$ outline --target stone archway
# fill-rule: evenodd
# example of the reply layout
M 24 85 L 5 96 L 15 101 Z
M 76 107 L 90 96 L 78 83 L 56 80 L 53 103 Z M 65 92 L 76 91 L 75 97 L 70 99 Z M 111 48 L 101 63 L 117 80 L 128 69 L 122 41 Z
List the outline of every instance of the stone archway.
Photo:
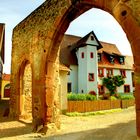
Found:
M 10 96 L 10 83 L 9 83 L 5 85 L 4 88 L 4 98 L 9 98 Z
M 139 0 L 99 0 L 95 1 L 91 0 L 60 0 L 62 1 L 54 0 L 48 0 L 32 13 L 24 20 L 14 28 L 13 35 L 12 61 L 11 89 L 11 98 L 10 115 L 19 117 L 19 109 L 17 105 L 19 101 L 19 96 L 18 92 L 19 86 L 18 78 L 16 75 L 21 65 L 23 57 L 25 57 L 29 59 L 32 65 L 33 77 L 33 119 L 40 118 L 44 121 L 45 125 L 53 124 L 59 128 L 59 112 L 58 87 L 59 75 L 58 70 L 59 66 L 58 59 L 59 49 L 59 45 L 67 28 L 72 20 L 79 16 L 86 11 L 94 7 L 104 10 L 110 13 L 119 23 L 122 27 L 127 36 L 132 48 L 132 50 L 134 57 L 135 66 L 136 86 L 136 102 L 137 134 L 140 138 L 140 106 L 139 102 L 140 98 L 139 90 L 140 86 L 140 60 L 140 46 L 139 48 L 140 40 L 139 36 L 140 32 L 140 20 L 139 16 L 140 12 L 140 4 Z
M 19 96 L 20 96 L 19 105 L 20 111 L 19 118 L 21 119 L 28 120 L 32 120 L 32 72 L 31 65 L 28 61 L 24 61 L 22 64 L 22 65 L 19 72 L 19 76 L 20 80 L 19 78 L 20 85 Z

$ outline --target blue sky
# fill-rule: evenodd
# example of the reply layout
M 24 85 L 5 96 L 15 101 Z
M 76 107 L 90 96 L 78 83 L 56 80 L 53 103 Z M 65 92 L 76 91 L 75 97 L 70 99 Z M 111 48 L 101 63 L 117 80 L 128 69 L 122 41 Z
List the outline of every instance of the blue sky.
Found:
M 102 41 L 116 44 L 119 49 L 122 53 L 123 54 L 127 55 L 131 55 L 131 51 L 130 46 L 125 34 L 122 29 L 119 25 L 110 14 L 98 9 L 91 9 L 73 21 L 70 25 L 66 33 L 68 34 L 77 35 L 82 37 L 89 33 L 89 32 L 93 30 L 100 41 Z M 6 25 L 6 30 L 5 49 L 5 56 L 4 73 L 10 73 L 11 61 L 11 48 L 12 44 L 11 39 L 12 35 L 12 31 L 15 26 L 26 17 L 35 9 L 45 1 L 46 0 L 26 0 L 22 1 L 18 0 L 6 0 L 2 1 L 2 0 L 0 2 L 0 23 L 5 23 Z

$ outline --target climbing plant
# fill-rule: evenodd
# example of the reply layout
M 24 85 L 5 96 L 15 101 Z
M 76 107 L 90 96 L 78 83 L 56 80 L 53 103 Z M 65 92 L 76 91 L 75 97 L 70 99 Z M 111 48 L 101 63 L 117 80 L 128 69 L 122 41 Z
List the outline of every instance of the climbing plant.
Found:
M 122 86 L 125 82 L 122 76 L 120 75 L 117 75 L 115 76 L 104 77 L 103 80 L 103 84 L 109 91 L 111 96 L 112 95 L 115 93 L 117 87 L 118 87 Z

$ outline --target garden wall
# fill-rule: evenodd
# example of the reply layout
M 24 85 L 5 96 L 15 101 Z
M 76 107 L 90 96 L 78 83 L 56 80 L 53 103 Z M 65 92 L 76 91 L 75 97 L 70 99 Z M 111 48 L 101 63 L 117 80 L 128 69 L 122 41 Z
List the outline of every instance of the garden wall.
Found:
M 96 101 L 68 101 L 68 107 L 67 112 L 90 112 L 95 111 L 106 110 L 120 108 L 126 108 L 132 106 L 136 105 L 135 104 L 135 100 L 98 100 Z

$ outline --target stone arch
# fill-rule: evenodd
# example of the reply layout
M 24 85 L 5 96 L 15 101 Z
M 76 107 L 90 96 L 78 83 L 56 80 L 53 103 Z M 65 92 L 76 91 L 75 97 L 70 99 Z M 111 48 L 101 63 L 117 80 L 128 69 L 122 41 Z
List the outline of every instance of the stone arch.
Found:
M 9 98 L 10 96 L 10 83 L 9 83 L 5 85 L 4 88 L 4 98 Z
M 20 111 L 19 117 L 20 119 L 31 120 L 32 118 L 32 70 L 30 62 L 28 60 L 24 60 L 22 63 L 22 64 L 19 71 L 19 98 L 20 96 L 19 103 L 19 113 Z
M 17 91 L 16 86 L 18 82 L 17 80 L 16 73 L 19 66 L 18 64 L 21 60 L 21 56 L 28 54 L 27 58 L 32 62 L 33 70 L 33 100 L 34 104 L 33 113 L 33 117 L 40 117 L 44 120 L 46 125 L 52 123 L 59 127 L 59 112 L 58 90 L 59 72 L 58 70 L 59 66 L 58 61 L 59 49 L 59 45 L 67 28 L 72 20 L 79 16 L 86 11 L 94 7 L 101 9 L 110 13 L 119 23 L 122 27 L 126 34 L 131 45 L 134 58 L 135 66 L 136 88 L 136 99 L 137 129 L 137 133 L 140 137 L 140 106 L 139 102 L 140 96 L 138 93 L 140 86 L 140 64 L 139 57 L 140 47 L 139 49 L 140 39 L 139 35 L 140 33 L 140 20 L 138 16 L 140 12 L 139 10 L 140 4 L 137 0 L 133 1 L 127 0 L 100 0 L 96 1 L 90 0 L 64 0 L 60 1 L 56 0 L 47 0 L 37 9 L 18 25 L 14 28 L 13 35 L 12 61 L 11 92 L 11 103 L 10 114 L 20 114 L 13 109 L 16 108 L 18 101 L 18 97 L 14 97 L 18 94 Z M 14 78 L 16 79 L 14 82 Z

